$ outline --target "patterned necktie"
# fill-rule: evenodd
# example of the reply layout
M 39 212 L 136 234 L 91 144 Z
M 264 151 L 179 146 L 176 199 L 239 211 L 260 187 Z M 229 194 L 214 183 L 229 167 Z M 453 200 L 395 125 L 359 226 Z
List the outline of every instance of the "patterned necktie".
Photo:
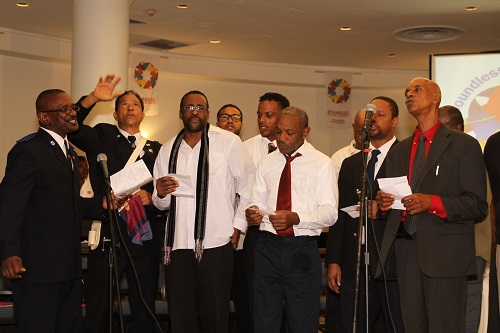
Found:
M 291 196 L 291 163 L 296 157 L 302 156 L 299 152 L 293 156 L 284 155 L 286 162 L 281 175 L 279 185 L 277 199 L 276 210 L 284 210 L 291 211 L 292 207 Z M 284 230 L 278 231 L 277 230 L 277 234 L 281 236 L 294 236 L 293 225 Z
M 367 166 L 366 170 L 368 179 L 371 185 L 372 184 L 373 184 L 375 177 L 375 166 L 378 160 L 378 156 L 380 153 L 381 152 L 377 149 L 375 149 L 371 151 L 371 157 L 367 165 Z
M 133 149 L 134 148 L 135 150 L 136 146 L 136 137 L 131 135 L 132 136 L 128 136 L 128 139 Z
M 275 143 L 271 142 L 268 145 L 268 154 L 269 154 L 275 151 L 278 148 L 273 144 Z
M 421 173 L 424 164 L 425 158 L 425 149 L 426 151 L 425 142 L 426 138 L 422 133 L 419 138 L 419 141 L 413 163 L 412 170 L 410 185 L 412 193 L 417 193 L 419 189 L 419 185 Z M 407 215 L 403 226 L 409 235 L 413 235 L 417 230 L 417 225 L 416 223 L 417 219 L 417 215 Z
M 66 153 L 66 157 L 69 165 L 72 170 L 73 170 L 73 166 L 72 159 L 68 142 L 67 140 L 64 140 L 64 142 Z

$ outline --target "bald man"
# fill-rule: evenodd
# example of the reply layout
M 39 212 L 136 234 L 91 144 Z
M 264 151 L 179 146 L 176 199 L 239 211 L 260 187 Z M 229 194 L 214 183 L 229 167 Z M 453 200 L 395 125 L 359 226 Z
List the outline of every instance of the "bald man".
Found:
M 405 89 L 407 111 L 418 121 L 414 134 L 391 149 L 386 159 L 386 177 L 407 176 L 413 194 L 401 198 L 404 209 L 392 208 L 395 202 L 394 195 L 378 191 L 377 203 L 387 221 L 380 257 L 386 264 L 390 248 L 394 245 L 395 263 L 400 289 L 401 307 L 405 332 L 465 333 L 465 319 L 467 276 L 476 274 L 474 236 L 474 222 L 483 218 L 487 211 L 485 169 L 480 146 L 476 139 L 468 135 L 447 128 L 438 121 L 438 111 L 441 95 L 439 86 L 431 80 L 419 77 L 412 80 Z

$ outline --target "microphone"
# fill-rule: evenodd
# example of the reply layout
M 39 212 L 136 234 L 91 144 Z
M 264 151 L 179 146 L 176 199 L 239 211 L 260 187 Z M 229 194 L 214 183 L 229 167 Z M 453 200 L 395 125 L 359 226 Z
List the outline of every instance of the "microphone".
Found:
M 100 153 L 97 157 L 97 162 L 98 162 L 100 166 L 104 176 L 105 182 L 108 188 L 112 187 L 111 186 L 110 178 L 107 166 L 107 157 L 104 153 Z
M 363 150 L 365 152 L 369 152 L 368 148 L 370 140 L 369 139 L 369 129 L 371 121 L 373 116 L 376 111 L 376 106 L 373 104 L 367 104 L 365 108 L 366 113 L 363 126 L 362 134 Z
M 367 104 L 365 108 L 366 112 L 366 114 L 363 127 L 368 130 L 369 126 L 370 126 L 371 120 L 374 114 L 377 110 L 376 106 L 373 104 Z

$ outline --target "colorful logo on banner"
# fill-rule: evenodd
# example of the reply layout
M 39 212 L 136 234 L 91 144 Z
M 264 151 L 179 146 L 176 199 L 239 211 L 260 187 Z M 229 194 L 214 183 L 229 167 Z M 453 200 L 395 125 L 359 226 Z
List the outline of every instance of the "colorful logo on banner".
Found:
M 352 73 L 344 72 L 325 72 L 326 96 L 327 101 L 326 104 L 326 126 L 333 128 L 347 128 L 351 126 L 351 117 L 350 113 L 351 105 L 351 91 Z
M 351 85 L 346 80 L 342 79 L 335 79 L 330 82 L 330 83 L 328 87 L 328 95 L 331 100 L 335 103 L 345 103 L 349 99 L 351 91 Z
M 158 78 L 158 71 L 152 63 L 146 62 L 142 62 L 135 68 L 134 75 L 134 80 L 141 88 L 146 89 L 150 89 L 154 88 L 157 82 Z
M 143 54 L 131 52 L 129 59 L 129 89 L 134 90 L 140 94 L 144 102 L 144 112 L 146 116 L 153 116 L 159 114 L 158 91 L 159 83 L 159 71 L 157 66 L 160 64 L 160 57 L 156 55 Z

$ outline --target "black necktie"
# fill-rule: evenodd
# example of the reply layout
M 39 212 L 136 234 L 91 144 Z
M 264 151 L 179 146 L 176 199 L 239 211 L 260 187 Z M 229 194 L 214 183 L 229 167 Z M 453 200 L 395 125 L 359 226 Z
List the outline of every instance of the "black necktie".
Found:
M 136 146 L 136 137 L 131 135 L 132 136 L 128 136 L 128 139 L 133 149 L 134 148 L 135 150 Z
M 378 156 L 380 153 L 381 152 L 377 149 L 375 149 L 371 151 L 371 157 L 367 165 L 367 166 L 366 170 L 368 179 L 370 182 L 370 184 L 373 184 L 375 177 L 375 166 L 378 160 Z
M 275 143 L 270 142 L 268 145 L 268 154 L 273 152 L 278 148 L 273 144 Z
M 425 149 L 426 151 L 425 142 L 426 138 L 422 133 L 419 138 L 419 141 L 413 163 L 412 170 L 410 185 L 412 193 L 417 193 L 419 189 L 419 185 L 421 173 L 424 164 L 425 158 Z M 417 225 L 416 223 L 417 219 L 417 215 L 407 215 L 405 219 L 404 225 L 404 229 L 408 232 L 409 235 L 413 235 L 417 230 Z
M 72 157 L 71 156 L 69 145 L 67 140 L 64 140 L 64 144 L 66 152 L 66 157 L 70 167 L 73 171 Z

